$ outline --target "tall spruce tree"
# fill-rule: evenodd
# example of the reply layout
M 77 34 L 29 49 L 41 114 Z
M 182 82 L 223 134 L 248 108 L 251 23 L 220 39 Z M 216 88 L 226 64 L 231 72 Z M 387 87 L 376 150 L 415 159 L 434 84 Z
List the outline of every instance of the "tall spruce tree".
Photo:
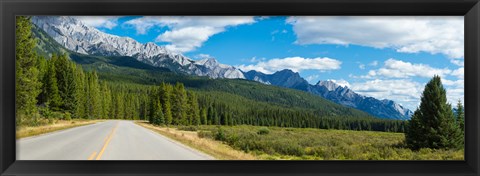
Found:
M 53 55 L 51 60 L 47 62 L 47 71 L 44 76 L 44 81 L 43 92 L 45 100 L 44 100 L 46 104 L 47 102 L 48 107 L 54 110 L 58 111 L 62 105 L 62 101 L 60 96 L 59 93 L 57 81 L 56 76 L 55 65 L 53 64 L 53 60 L 55 60 L 57 56 Z
M 462 142 L 464 145 L 465 128 L 465 119 L 464 108 L 460 100 L 459 100 L 457 104 L 457 115 L 456 117 L 457 123 L 462 133 Z
M 184 89 L 184 85 L 181 83 L 176 83 L 176 84 L 173 90 L 172 107 L 173 124 L 181 125 L 185 125 L 188 121 L 187 116 L 187 111 L 186 113 L 187 107 L 187 99 L 186 90 Z
M 31 31 L 32 25 L 29 17 L 21 16 L 16 16 L 16 32 L 15 36 L 16 38 L 16 53 L 15 57 L 16 61 L 16 79 L 15 90 L 16 96 L 15 100 L 17 115 L 17 122 L 22 123 L 23 120 L 27 120 L 31 119 L 33 114 L 37 112 L 36 103 L 37 105 L 37 98 L 41 91 L 41 84 L 39 75 L 39 71 L 37 67 L 37 61 L 38 59 L 35 50 L 36 42 L 33 35 Z
M 406 142 L 409 147 L 413 149 L 428 148 L 433 148 L 437 149 L 441 148 L 445 148 L 449 149 L 462 147 L 462 134 L 455 120 L 451 105 L 447 103 L 446 92 L 441 82 L 441 78 L 436 75 L 427 83 L 422 94 L 420 107 L 417 109 L 409 122 L 409 127 L 406 133 Z
M 63 110 L 73 112 L 75 109 L 77 101 L 76 98 L 76 91 L 75 72 L 74 63 L 73 63 L 68 59 L 67 55 L 64 54 L 57 57 L 59 58 L 55 60 L 55 68 L 59 93 L 62 100 L 62 108 Z
M 87 96 L 86 85 L 87 79 L 84 72 L 81 67 L 82 66 L 77 66 L 76 73 L 75 72 L 76 89 L 76 96 L 77 104 L 75 108 L 74 118 L 86 118 L 87 116 L 88 111 L 86 111 Z
M 191 91 L 187 91 L 187 101 L 188 105 L 187 114 L 189 120 L 188 125 L 200 125 L 200 115 L 198 101 L 197 97 L 195 93 Z
M 463 132 L 461 133 L 464 133 L 465 127 L 465 121 L 464 108 L 460 100 L 459 100 L 457 104 L 456 111 L 457 109 L 457 117 L 456 115 L 457 122 L 461 131 Z
M 169 84 L 162 82 L 160 86 L 161 91 L 160 92 L 160 98 L 162 105 L 163 112 L 165 117 L 165 124 L 168 125 L 172 124 L 172 107 L 171 103 L 173 87 Z

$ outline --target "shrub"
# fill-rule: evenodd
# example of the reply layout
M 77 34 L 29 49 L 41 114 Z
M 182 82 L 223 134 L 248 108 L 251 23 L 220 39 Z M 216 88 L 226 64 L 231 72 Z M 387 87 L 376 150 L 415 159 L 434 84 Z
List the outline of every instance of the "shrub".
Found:
M 198 129 L 198 127 L 196 126 L 180 126 L 176 129 L 184 131 L 197 131 Z
M 266 127 L 262 127 L 258 129 L 260 130 L 257 131 L 257 134 L 262 135 L 264 135 L 269 134 L 270 130 Z
M 197 134 L 198 137 L 203 138 L 209 138 L 214 139 L 213 133 L 210 131 L 199 131 Z
M 71 120 L 72 118 L 70 113 L 68 112 L 66 112 L 64 116 L 64 120 Z
M 223 128 L 219 127 L 218 128 L 215 134 L 215 140 L 224 141 L 226 141 L 226 137 L 225 130 Z

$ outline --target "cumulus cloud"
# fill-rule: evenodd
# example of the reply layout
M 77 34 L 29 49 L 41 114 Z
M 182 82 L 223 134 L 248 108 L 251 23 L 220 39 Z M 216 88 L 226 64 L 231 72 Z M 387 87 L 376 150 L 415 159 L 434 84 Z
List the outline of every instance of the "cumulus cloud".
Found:
M 292 57 L 285 58 L 280 58 L 272 59 L 265 61 L 261 61 L 255 64 L 247 65 L 240 65 L 236 67 L 244 71 L 254 70 L 269 74 L 271 73 L 285 69 L 289 69 L 295 72 L 298 72 L 304 70 L 318 70 L 323 71 L 340 69 L 341 61 L 335 59 L 327 58 L 314 58 Z
M 371 66 L 377 66 L 378 65 L 378 61 L 374 60 L 376 61 L 372 61 L 371 63 L 368 64 Z
M 455 76 L 460 79 L 464 79 L 464 67 L 462 67 L 457 69 L 451 72 L 453 73 L 450 75 Z
M 226 28 L 235 26 L 254 23 L 255 21 L 254 17 L 246 16 L 149 16 L 130 20 L 124 23 L 124 25 L 134 27 L 139 35 L 145 34 L 154 27 L 168 27 L 167 31 L 161 34 L 156 38 L 156 42 L 168 42 L 167 48 L 179 52 L 186 52 L 194 50 L 198 48 L 213 35 L 220 33 L 226 30 Z
M 75 16 L 73 17 L 81 21 L 87 25 L 90 26 L 98 28 L 102 28 L 111 29 L 117 26 L 118 24 L 118 19 L 121 17 L 113 16 Z
M 289 17 L 286 22 L 292 25 L 297 38 L 296 43 L 303 45 L 310 44 L 332 44 L 347 45 L 352 44 L 380 48 L 392 48 L 399 52 L 410 53 L 426 52 L 433 54 L 439 53 L 445 55 L 450 58 L 464 58 L 464 24 L 463 17 L 365 17 L 334 17 L 330 16 L 316 17 L 302 16 L 300 17 Z
M 379 99 L 390 99 L 395 101 L 412 110 L 413 110 L 418 106 L 420 97 L 423 90 L 424 85 L 414 81 L 407 79 L 400 79 L 386 80 L 377 79 L 364 82 L 359 82 L 351 84 L 351 89 L 358 93 L 362 95 L 369 96 Z
M 377 76 L 396 78 L 420 77 L 430 78 L 436 75 L 443 77 L 453 72 L 447 68 L 439 69 L 441 68 L 434 68 L 424 64 L 416 64 L 399 60 L 393 59 L 392 58 L 385 61 L 383 67 L 379 69 L 375 70 L 370 70 L 364 78 L 374 78 Z

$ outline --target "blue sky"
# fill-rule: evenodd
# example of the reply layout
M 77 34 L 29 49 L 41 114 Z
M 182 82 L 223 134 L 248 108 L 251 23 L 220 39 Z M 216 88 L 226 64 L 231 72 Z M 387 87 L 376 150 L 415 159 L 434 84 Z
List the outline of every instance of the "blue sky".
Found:
M 143 17 L 77 17 L 85 23 L 109 34 L 130 37 L 142 43 L 153 42 L 185 55 L 195 60 L 207 57 L 213 57 L 222 63 L 235 66 L 245 71 L 254 70 L 270 73 L 284 69 L 291 69 L 299 73 L 313 85 L 320 80 L 331 80 L 348 87 L 361 94 L 381 99 L 391 99 L 413 110 L 418 106 L 421 93 L 426 82 L 435 74 L 441 75 L 450 102 L 463 101 L 463 38 L 464 34 L 463 17 L 246 17 Z

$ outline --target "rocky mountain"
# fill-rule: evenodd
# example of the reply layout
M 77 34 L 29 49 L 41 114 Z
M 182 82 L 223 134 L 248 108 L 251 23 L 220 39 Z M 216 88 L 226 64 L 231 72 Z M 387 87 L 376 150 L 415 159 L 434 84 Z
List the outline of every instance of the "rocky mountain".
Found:
M 340 104 L 358 109 L 378 117 L 384 118 L 404 120 L 410 119 L 413 112 L 397 103 L 391 100 L 383 99 L 385 100 L 379 100 L 372 97 L 367 97 L 354 92 L 354 91 L 345 86 L 341 86 L 331 81 L 320 81 L 314 85 L 310 84 L 297 73 L 290 70 L 284 70 L 276 72 L 272 74 L 266 74 L 252 70 L 244 73 L 246 79 L 268 84 L 305 91 L 322 97 Z
M 93 27 L 87 26 L 82 22 L 72 17 L 62 16 L 34 16 L 31 20 L 33 24 L 45 31 L 51 37 L 62 46 L 71 51 L 82 54 L 101 56 L 127 56 L 136 58 L 137 60 L 154 66 L 167 68 L 174 72 L 200 76 L 208 76 L 212 78 L 244 78 L 243 73 L 238 69 L 234 67 L 218 63 L 215 59 L 211 58 L 205 60 L 195 61 L 181 54 L 170 51 L 164 47 L 151 42 L 143 44 L 129 37 L 122 37 L 105 33 Z

